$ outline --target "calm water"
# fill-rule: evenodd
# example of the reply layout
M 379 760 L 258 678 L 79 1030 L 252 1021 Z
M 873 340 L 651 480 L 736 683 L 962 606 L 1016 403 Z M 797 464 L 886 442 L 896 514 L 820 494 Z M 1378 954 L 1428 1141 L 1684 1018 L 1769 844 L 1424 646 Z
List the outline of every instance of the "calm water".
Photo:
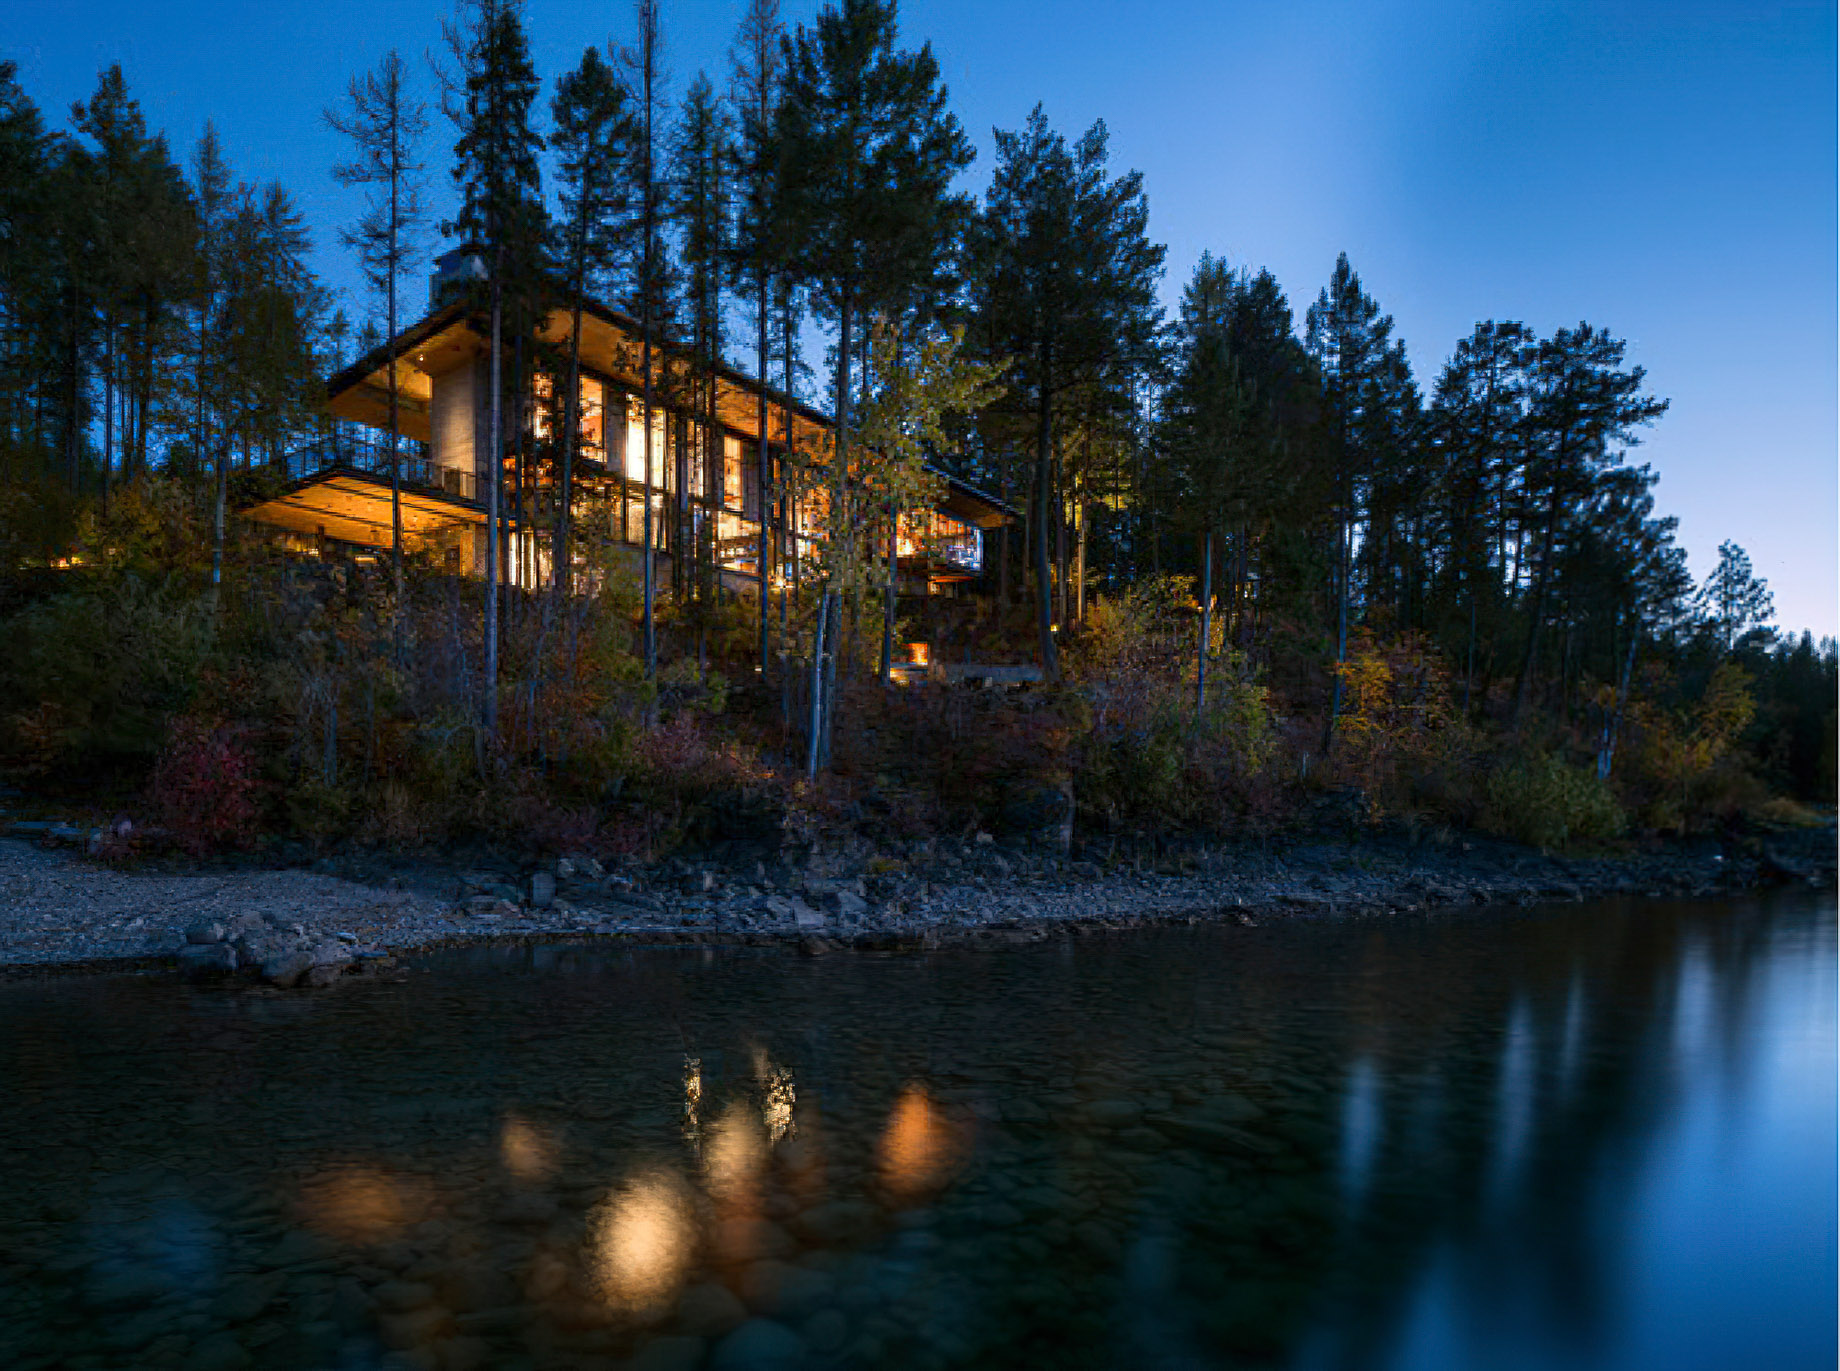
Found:
M 1743 903 L 1572 907 L 1397 925 L 1194 929 L 1049 943 L 1001 953 L 805 960 L 776 952 L 483 950 L 430 957 L 404 982 L 271 997 L 123 977 L 0 986 L 0 1366 L 236 1368 L 897 1367 L 1698 1368 L 1833 1366 L 1836 1316 L 1836 922 L 1832 897 L 1789 896 Z

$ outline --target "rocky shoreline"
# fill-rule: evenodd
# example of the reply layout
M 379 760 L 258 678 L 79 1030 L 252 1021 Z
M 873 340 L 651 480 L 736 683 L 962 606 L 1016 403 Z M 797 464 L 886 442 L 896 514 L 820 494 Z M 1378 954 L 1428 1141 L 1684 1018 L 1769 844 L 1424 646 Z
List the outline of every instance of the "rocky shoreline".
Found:
M 1727 846 L 1708 840 L 1629 855 L 1566 859 L 1487 839 L 1411 843 L 1401 838 L 1298 842 L 1267 848 L 1200 844 L 1154 861 L 1100 863 L 999 846 L 986 835 L 890 848 L 782 851 L 744 859 L 608 868 L 589 857 L 567 857 L 539 866 L 383 865 L 360 858 L 319 861 L 314 869 L 133 872 L 101 866 L 41 835 L 38 844 L 0 837 L 0 975 L 175 967 L 196 978 L 237 975 L 287 988 L 332 985 L 345 977 L 389 971 L 398 954 L 479 941 L 579 941 L 791 945 L 811 955 L 837 950 L 921 950 L 956 944 L 997 946 L 1098 930 L 1221 919 L 1248 925 L 1284 918 L 1395 918 L 1455 907 L 1520 906 L 1618 896 L 1710 898 L 1779 883 L 1832 887 L 1835 873 L 1833 828 L 1774 834 Z

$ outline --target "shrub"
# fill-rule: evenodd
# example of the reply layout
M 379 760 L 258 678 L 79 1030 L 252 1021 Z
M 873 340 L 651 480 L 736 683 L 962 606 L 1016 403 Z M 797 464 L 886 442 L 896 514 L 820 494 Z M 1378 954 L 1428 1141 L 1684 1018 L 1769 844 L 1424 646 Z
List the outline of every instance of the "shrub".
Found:
M 178 720 L 153 770 L 149 798 L 165 825 L 183 848 L 195 856 L 226 847 L 244 847 L 255 832 L 259 814 L 259 785 L 253 760 L 244 741 L 232 729 L 191 718 Z
M 1566 764 L 1560 757 L 1549 755 L 1516 761 L 1498 770 L 1489 778 L 1484 828 L 1547 850 L 1614 839 L 1624 831 L 1625 817 L 1609 787 L 1590 770 Z
M 134 759 L 142 766 L 162 748 L 171 717 L 191 704 L 213 638 L 210 604 L 175 581 L 151 582 L 129 574 L 109 583 L 65 592 L 31 605 L 0 625 L 0 637 L 9 647 L 0 657 L 0 698 L 10 702 L 3 728 L 7 750 L 37 771 Z

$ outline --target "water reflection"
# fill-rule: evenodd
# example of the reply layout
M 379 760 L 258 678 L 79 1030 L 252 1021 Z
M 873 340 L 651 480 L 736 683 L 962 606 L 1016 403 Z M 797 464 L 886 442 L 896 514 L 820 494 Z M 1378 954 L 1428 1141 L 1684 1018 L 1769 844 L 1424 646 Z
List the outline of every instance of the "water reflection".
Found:
M 1170 1367 L 1618 1368 L 1832 1364 L 1835 945 L 1832 904 L 1784 900 L 1732 906 L 1599 906 L 1408 926 L 1182 930 L 978 955 L 806 960 L 754 954 L 492 950 L 440 956 L 434 975 L 317 1000 L 311 1013 L 274 1020 L 262 1000 L 114 979 L 0 989 L 0 1366 L 373 1368 L 403 1354 L 426 1366 Z
M 549 1178 L 557 1168 L 558 1148 L 553 1131 L 514 1115 L 507 1115 L 500 1131 L 500 1157 L 507 1171 L 520 1180 L 535 1183 Z
M 957 1129 L 947 1120 L 922 1087 L 910 1084 L 896 1100 L 882 1133 L 879 1148 L 879 1165 L 882 1182 L 891 1194 L 906 1200 L 936 1189 L 945 1182 L 957 1162 L 961 1144 Z
M 757 1202 L 758 1181 L 767 1159 L 769 1136 L 758 1115 L 742 1101 L 733 1101 L 712 1128 L 704 1154 L 706 1187 L 720 1206 L 727 1209 L 749 1209 Z
M 635 1175 L 589 1213 L 583 1257 L 590 1282 L 603 1299 L 626 1312 L 644 1317 L 662 1313 L 678 1289 L 695 1254 L 696 1228 L 689 1194 L 679 1176 L 658 1167 Z
M 429 1184 L 421 1178 L 396 1175 L 372 1166 L 352 1165 L 329 1170 L 308 1177 L 301 1185 L 297 1208 L 306 1226 L 328 1237 L 352 1244 L 376 1243 L 390 1239 L 425 1216 L 431 1196 Z

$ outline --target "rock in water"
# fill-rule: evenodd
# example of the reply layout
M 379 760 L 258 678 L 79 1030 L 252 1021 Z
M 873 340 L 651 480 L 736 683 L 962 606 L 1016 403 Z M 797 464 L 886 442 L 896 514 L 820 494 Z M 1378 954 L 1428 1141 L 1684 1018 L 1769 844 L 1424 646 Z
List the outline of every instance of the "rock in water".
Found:
M 191 925 L 184 931 L 187 944 L 200 945 L 218 944 L 225 940 L 226 933 L 223 925 L 215 921 L 202 921 Z
M 310 952 L 297 947 L 276 952 L 261 963 L 261 974 L 263 979 L 281 988 L 293 988 L 314 969 L 315 962 Z

